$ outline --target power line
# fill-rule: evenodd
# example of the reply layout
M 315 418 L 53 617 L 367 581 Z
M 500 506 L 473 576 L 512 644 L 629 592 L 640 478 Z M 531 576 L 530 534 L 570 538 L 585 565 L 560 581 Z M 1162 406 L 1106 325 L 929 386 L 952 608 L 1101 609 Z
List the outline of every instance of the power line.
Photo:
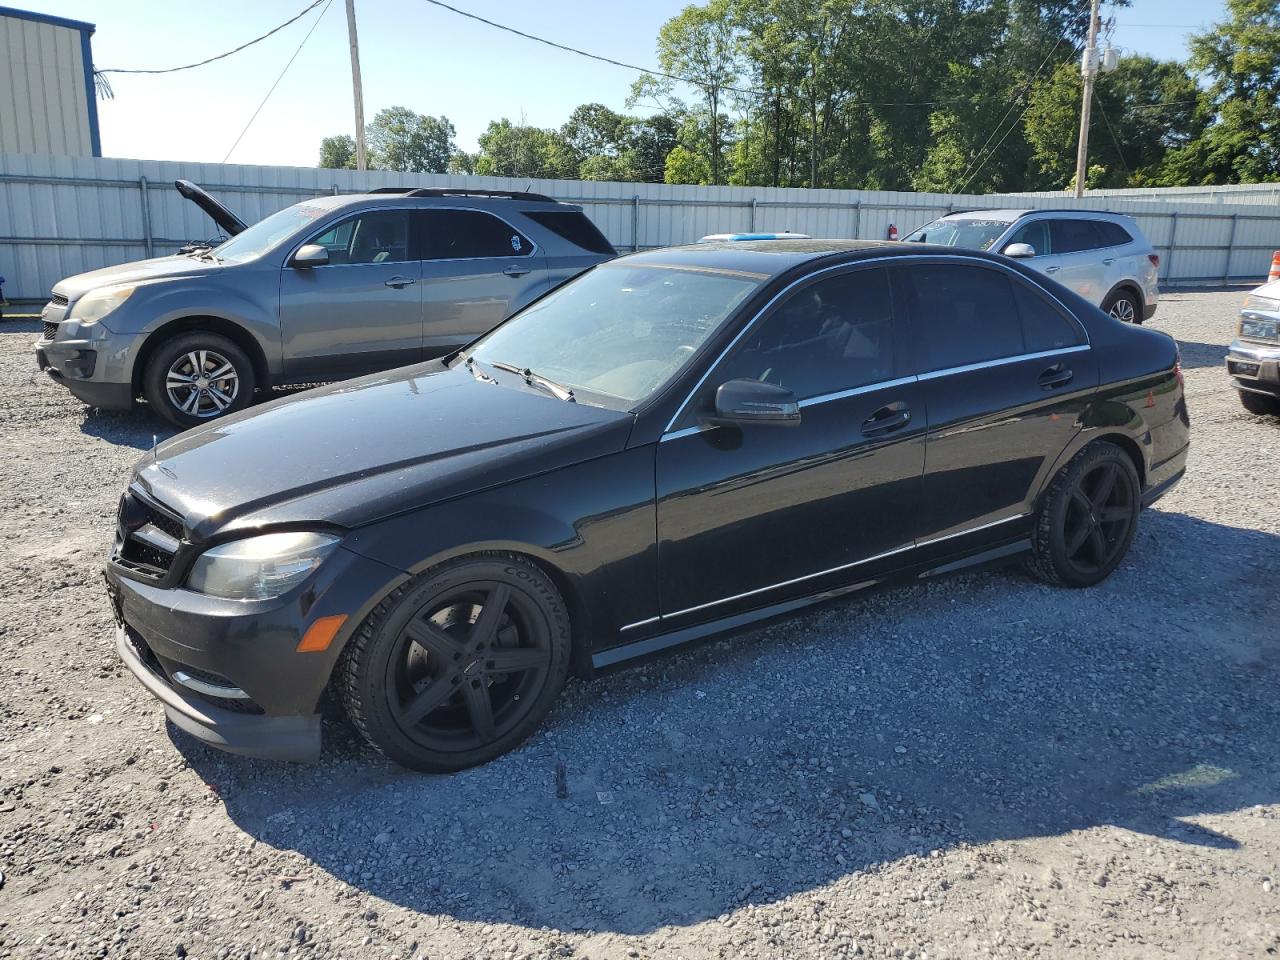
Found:
M 312 4 L 312 8 L 324 1 L 324 6 L 297 48 L 284 67 L 224 157 L 222 161 L 225 164 L 236 148 L 302 50 L 329 8 L 333 0 L 317 0 L 317 4 Z
M 164 74 L 188 70 L 220 60 L 239 52 L 264 40 L 297 21 L 326 0 L 315 0 L 295 16 L 277 26 L 266 33 L 231 50 L 213 57 L 198 62 L 176 67 L 160 69 L 134 69 L 112 68 L 96 70 L 96 74 L 120 73 L 125 74 Z
M 423 0 L 425 2 L 463 17 L 502 31 L 566 52 L 590 59 L 648 75 L 656 76 L 699 87 L 711 86 L 698 80 L 628 63 L 593 53 L 517 29 L 458 8 L 440 0 Z M 941 101 L 893 102 L 859 101 L 848 101 L 856 105 L 879 106 L 936 106 Z M 717 89 L 759 98 L 771 96 L 769 91 L 723 85 Z

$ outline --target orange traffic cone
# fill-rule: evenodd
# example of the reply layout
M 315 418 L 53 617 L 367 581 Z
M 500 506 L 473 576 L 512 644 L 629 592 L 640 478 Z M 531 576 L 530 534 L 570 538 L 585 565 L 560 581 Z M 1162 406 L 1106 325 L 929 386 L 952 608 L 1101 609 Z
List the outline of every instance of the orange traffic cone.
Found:
M 1272 259 L 1267 281 L 1269 283 L 1280 279 L 1280 251 L 1274 251 Z

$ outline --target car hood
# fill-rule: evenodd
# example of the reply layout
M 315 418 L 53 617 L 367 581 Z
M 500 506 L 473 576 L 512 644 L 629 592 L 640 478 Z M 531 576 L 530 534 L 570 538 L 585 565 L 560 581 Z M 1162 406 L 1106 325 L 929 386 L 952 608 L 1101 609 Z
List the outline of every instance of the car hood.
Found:
M 175 255 L 117 265 L 65 278 L 53 286 L 53 293 L 67 298 L 71 303 L 91 290 L 108 285 L 125 284 L 201 275 L 225 269 L 225 265 L 207 260 L 200 260 L 187 256 Z
M 439 360 L 307 391 L 191 430 L 162 443 L 135 466 L 135 482 L 156 500 L 181 514 L 196 540 L 283 523 L 318 523 L 350 528 L 401 512 L 623 450 L 630 432 L 632 414 L 559 400 L 518 384 L 480 382 L 464 367 L 448 368 Z
M 215 224 L 230 236 L 234 237 L 246 229 L 246 224 L 226 207 L 200 187 L 188 180 L 180 179 L 174 182 L 174 186 L 183 197 L 190 200 L 214 220 Z

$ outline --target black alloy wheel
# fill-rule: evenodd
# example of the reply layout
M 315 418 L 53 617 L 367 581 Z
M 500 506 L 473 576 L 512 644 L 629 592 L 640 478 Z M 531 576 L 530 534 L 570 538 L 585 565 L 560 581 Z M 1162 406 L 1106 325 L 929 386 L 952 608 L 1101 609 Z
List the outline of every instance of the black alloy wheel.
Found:
M 558 592 L 544 573 L 524 558 L 483 556 L 450 562 L 425 574 L 381 603 L 350 643 L 335 674 L 349 717 L 375 747 L 399 763 L 428 772 L 447 772 L 482 763 L 515 747 L 536 729 L 565 683 L 569 659 L 569 618 Z
M 1137 471 L 1128 454 L 1110 442 L 1095 442 L 1077 454 L 1053 481 L 1038 510 L 1032 537 L 1033 552 L 1029 565 L 1033 573 L 1051 583 L 1077 587 L 1092 586 L 1107 577 L 1120 563 L 1132 542 L 1141 508 L 1141 494 Z

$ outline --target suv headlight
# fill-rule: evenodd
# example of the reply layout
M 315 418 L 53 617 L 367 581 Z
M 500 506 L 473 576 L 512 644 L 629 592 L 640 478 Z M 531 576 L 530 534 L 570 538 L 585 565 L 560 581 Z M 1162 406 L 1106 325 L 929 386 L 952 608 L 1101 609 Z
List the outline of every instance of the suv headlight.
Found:
M 245 538 L 210 548 L 198 557 L 188 577 L 187 585 L 190 590 L 225 599 L 242 600 L 268 599 L 281 595 L 300 583 L 318 567 L 339 542 L 339 537 L 316 532 L 281 532 Z
M 84 324 L 90 324 L 96 322 L 115 310 L 131 296 L 137 287 L 130 285 L 104 287 L 92 290 L 77 301 L 67 318 Z

